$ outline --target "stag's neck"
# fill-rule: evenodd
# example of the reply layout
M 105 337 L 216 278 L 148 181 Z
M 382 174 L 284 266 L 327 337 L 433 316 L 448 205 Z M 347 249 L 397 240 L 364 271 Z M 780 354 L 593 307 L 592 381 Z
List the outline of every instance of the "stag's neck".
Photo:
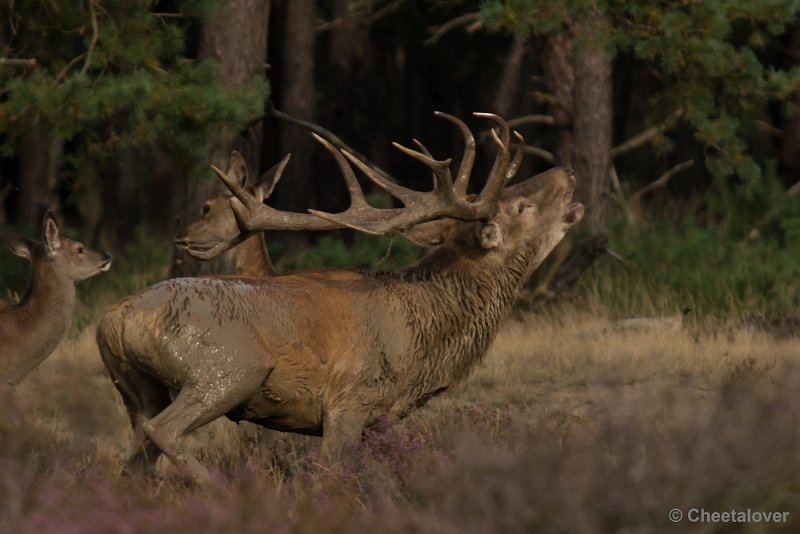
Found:
M 16 384 L 53 351 L 69 327 L 75 301 L 75 291 L 74 282 L 60 274 L 46 258 L 33 262 L 30 282 L 26 293 L 20 303 L 7 309 L 3 312 L 9 324 L 5 325 L 5 333 L 8 338 L 3 341 L 5 345 L 0 363 L 0 370 L 5 381 Z
M 413 336 L 412 349 L 405 364 L 413 376 L 412 387 L 419 390 L 414 393 L 424 399 L 426 394 L 445 388 L 465 377 L 482 358 L 510 310 L 527 276 L 527 256 L 522 252 L 515 252 L 505 261 L 499 261 L 495 258 L 465 255 L 459 250 L 442 249 L 412 268 L 397 273 L 394 290 L 400 298 L 399 302 Z
M 234 267 L 237 275 L 251 277 L 268 277 L 275 276 L 277 273 L 271 261 L 262 232 L 252 235 L 235 248 Z

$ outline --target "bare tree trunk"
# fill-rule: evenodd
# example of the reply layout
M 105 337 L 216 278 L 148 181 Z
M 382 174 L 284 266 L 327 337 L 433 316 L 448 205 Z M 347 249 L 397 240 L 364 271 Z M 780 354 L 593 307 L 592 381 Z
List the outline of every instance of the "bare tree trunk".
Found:
M 791 184 L 800 182 L 800 150 L 797 149 L 800 147 L 800 114 L 796 114 L 785 118 L 783 126 L 783 132 L 781 150 L 781 162 L 784 173 L 788 176 Z M 795 67 L 800 66 L 800 26 L 796 26 L 791 33 L 790 41 L 788 49 L 788 54 L 791 65 Z M 794 100 L 795 104 L 800 105 L 800 96 L 795 95 Z
M 281 110 L 292 116 L 314 122 L 314 87 L 316 6 L 314 0 L 292 0 L 286 3 L 286 34 L 283 51 L 285 55 L 283 59 L 284 75 L 281 81 Z M 283 179 L 283 189 L 277 191 L 276 202 L 281 208 L 293 211 L 304 211 L 308 208 L 316 206 L 316 193 L 315 188 L 312 140 L 307 131 L 295 125 L 281 124 L 281 153 L 292 153 L 292 159 Z M 350 87 L 336 88 L 342 91 L 349 91 Z
M 224 8 L 203 26 L 199 54 L 200 59 L 214 59 L 219 65 L 219 82 L 222 87 L 230 89 L 243 85 L 254 77 L 263 76 L 266 62 L 267 36 L 270 7 L 269 0 L 229 0 Z M 233 131 L 223 131 L 208 143 L 208 162 L 224 169 L 231 151 L 234 147 L 246 157 L 251 174 L 257 172 L 260 159 L 262 128 L 260 124 L 254 127 L 247 138 L 238 138 Z M 199 262 L 176 250 L 173 271 L 173 276 L 190 276 L 233 271 L 233 254 L 226 254 L 209 262 Z M 183 224 L 197 217 L 201 204 L 219 191 L 219 183 L 215 180 L 204 180 L 194 176 L 188 178 L 181 220 Z
M 364 106 L 369 100 L 374 87 L 366 82 L 365 75 L 370 67 L 369 27 L 368 22 L 371 4 L 367 2 L 354 2 L 350 0 L 333 0 L 331 4 L 333 20 L 337 22 L 330 30 L 330 42 L 328 58 L 329 72 L 328 78 L 330 87 L 348 89 L 337 93 L 320 112 L 319 120 L 321 124 L 335 125 L 338 134 L 344 139 L 358 139 L 359 135 L 366 129 L 365 122 L 370 113 Z M 317 206 L 324 211 L 335 212 L 343 211 L 349 204 L 349 197 L 342 185 L 338 169 L 329 165 L 316 165 L 316 178 Z M 360 113 L 354 113 L 353 109 L 358 109 Z
M 519 88 L 519 84 L 526 47 L 526 42 L 521 38 L 515 36 L 513 40 L 506 59 L 503 70 L 494 100 L 494 112 L 502 116 L 509 116 L 513 109 L 513 107 Z
M 544 50 L 542 55 L 544 79 L 548 93 L 555 97 L 555 101 L 549 104 L 549 113 L 553 118 L 556 131 L 556 144 L 555 153 L 558 164 L 567 167 L 572 167 L 573 136 L 572 129 L 572 113 L 575 76 L 573 63 L 574 59 L 574 41 L 571 34 L 564 31 L 547 35 L 544 39 Z
M 594 235 L 607 232 L 607 226 L 612 138 L 612 93 L 611 58 L 604 47 L 605 43 L 601 37 L 601 13 L 589 13 L 581 20 L 578 27 L 584 38 L 575 47 L 575 83 L 573 105 L 573 146 L 572 165 L 578 177 L 577 196 L 587 207 L 586 225 Z
M 54 139 L 39 127 L 33 127 L 22 141 L 19 169 L 19 177 L 18 208 L 15 223 L 32 228 L 39 228 L 44 213 L 49 209 L 58 209 L 58 200 L 55 193 L 57 185 L 62 153 L 62 144 L 60 140 Z

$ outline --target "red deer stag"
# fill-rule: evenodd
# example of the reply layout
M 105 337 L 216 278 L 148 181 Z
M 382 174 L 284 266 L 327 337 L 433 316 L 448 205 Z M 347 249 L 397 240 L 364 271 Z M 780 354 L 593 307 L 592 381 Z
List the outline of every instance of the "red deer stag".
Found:
M 202 483 L 208 472 L 185 447 L 185 435 L 221 416 L 257 423 L 271 429 L 322 436 L 320 454 L 333 459 L 346 441 L 358 439 L 364 429 L 385 417 L 402 418 L 462 378 L 480 361 L 526 280 L 583 213 L 583 205 L 571 202 L 576 180 L 571 171 L 558 167 L 509 187 L 520 157 L 509 158 L 510 138 L 508 125 L 496 115 L 478 114 L 499 124 L 500 134 L 492 133 L 498 152 L 483 190 L 475 197 L 465 195 L 476 146 L 467 126 L 453 116 L 438 114 L 459 126 L 468 144 L 455 181 L 450 174 L 450 160 L 437 161 L 420 145 L 422 152 L 400 149 L 433 169 L 435 189 L 425 194 L 396 185 L 355 157 L 326 144 L 343 173 L 352 197 L 351 208 L 340 214 L 313 212 L 322 219 L 370 233 L 405 231 L 425 222 L 448 219 L 444 244 L 414 266 L 391 273 L 360 273 L 338 270 L 314 271 L 269 278 L 187 278 L 164 281 L 124 300 L 100 320 L 97 337 L 102 358 L 129 411 L 135 436 L 127 466 L 129 471 L 150 472 L 161 451 L 187 475 Z M 247 232 L 293 226 L 309 215 L 280 212 L 259 202 L 221 171 L 216 170 L 238 199 L 230 201 Z M 368 206 L 346 157 L 386 191 L 402 200 L 404 208 L 385 211 Z
M 22 381 L 31 371 L 49 356 L 58 344 L 69 326 L 75 301 L 75 283 L 110 269 L 111 258 L 106 254 L 95 251 L 76 241 L 60 236 L 59 228 L 52 214 L 48 212 L 44 218 L 43 231 L 44 243 L 35 242 L 10 233 L 0 234 L 0 241 L 6 244 L 14 254 L 29 259 L 32 265 L 30 279 L 25 295 L 19 304 L 0 310 L 0 382 L 15 385 Z

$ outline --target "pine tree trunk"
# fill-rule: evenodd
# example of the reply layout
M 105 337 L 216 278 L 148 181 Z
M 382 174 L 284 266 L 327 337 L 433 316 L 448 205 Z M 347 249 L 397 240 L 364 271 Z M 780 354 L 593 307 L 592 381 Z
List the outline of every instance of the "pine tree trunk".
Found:
M 53 138 L 42 129 L 34 126 L 28 134 L 23 138 L 20 155 L 16 224 L 39 229 L 44 213 L 49 209 L 57 210 L 58 206 L 58 200 L 55 192 L 57 185 L 62 153 L 62 143 L 58 140 Z
M 504 63 L 503 71 L 499 81 L 494 101 L 494 112 L 504 117 L 508 117 L 511 113 L 519 90 L 519 84 L 526 47 L 526 41 L 519 37 L 514 37 Z
M 263 76 L 266 62 L 267 35 L 270 7 L 270 0 L 230 0 L 220 12 L 206 22 L 202 30 L 199 59 L 214 59 L 218 64 L 219 84 L 228 89 L 239 87 L 255 77 Z M 224 169 L 232 149 L 239 150 L 245 157 L 252 175 L 258 171 L 260 160 L 262 129 L 260 124 L 252 128 L 247 138 L 238 138 L 232 131 L 223 131 L 210 141 L 208 147 L 208 163 Z M 232 253 L 227 253 L 209 262 L 200 262 L 176 249 L 173 266 L 173 276 L 195 276 L 200 274 L 227 273 L 233 272 Z M 217 180 L 208 180 L 190 176 L 186 185 L 181 224 L 185 224 L 196 218 L 204 201 L 218 193 L 221 187 Z
M 330 88 L 348 88 L 344 91 L 337 91 L 334 98 L 330 99 L 319 117 L 320 124 L 334 125 L 337 134 L 344 139 L 363 142 L 364 125 L 368 111 L 365 106 L 375 88 L 367 80 L 366 75 L 371 65 L 369 41 L 369 27 L 366 21 L 370 13 L 370 4 L 348 0 L 333 0 L 331 4 L 333 20 L 337 22 L 330 30 L 330 44 L 328 56 L 329 71 L 328 82 Z M 341 176 L 336 166 L 320 164 L 317 168 L 317 182 L 316 187 L 318 208 L 324 211 L 337 212 L 345 210 L 349 204 L 349 196 L 342 184 Z M 321 161 L 329 161 L 324 154 Z
M 573 106 L 573 144 L 572 165 L 578 177 L 577 197 L 587 208 L 585 224 L 594 235 L 607 233 L 607 226 L 612 138 L 612 92 L 611 59 L 599 37 L 602 31 L 599 12 L 584 17 L 579 23 L 578 27 L 583 39 L 576 44 L 574 73 L 575 79 Z
M 280 89 L 280 109 L 290 115 L 303 120 L 314 121 L 314 87 L 316 6 L 314 0 L 292 0 L 286 3 L 285 41 L 283 45 L 283 76 Z M 289 211 L 303 211 L 316 206 L 315 174 L 313 141 L 307 130 L 291 124 L 281 124 L 281 136 L 280 145 L 282 154 L 291 153 L 292 159 L 283 179 L 283 187 L 276 196 L 276 205 Z M 349 87 L 339 87 L 334 90 L 348 91 Z
M 800 182 L 800 141 L 800 113 L 785 117 L 783 127 L 783 135 L 781 141 L 781 163 L 784 174 L 789 177 L 790 185 Z M 788 59 L 792 66 L 796 67 L 800 66 L 800 27 L 796 27 L 791 31 L 790 41 L 788 47 Z M 794 102 L 796 105 L 800 105 L 800 96 L 795 95 Z
M 549 34 L 544 39 L 544 49 L 542 58 L 544 78 L 548 93 L 555 97 L 555 102 L 549 104 L 549 114 L 554 118 L 554 127 L 556 131 L 556 145 L 555 152 L 557 165 L 572 167 L 573 136 L 572 129 L 572 113 L 575 76 L 573 63 L 574 59 L 574 46 L 573 37 L 566 31 Z

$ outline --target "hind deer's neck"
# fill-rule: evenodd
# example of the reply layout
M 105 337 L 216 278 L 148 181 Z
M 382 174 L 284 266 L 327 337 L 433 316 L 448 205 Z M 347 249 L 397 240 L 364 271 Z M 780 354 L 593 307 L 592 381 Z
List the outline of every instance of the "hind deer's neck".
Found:
M 252 235 L 235 248 L 234 266 L 237 275 L 252 277 L 271 277 L 277 274 L 271 261 L 262 232 Z
M 63 322 L 68 323 L 74 306 L 75 294 L 74 282 L 61 274 L 49 260 L 42 259 L 34 262 L 27 291 L 18 306 L 32 322 L 39 322 L 51 320 L 57 317 L 65 318 Z
M 3 320 L 9 322 L 5 326 L 5 334 L 9 338 L 4 340 L 5 353 L 0 364 L 3 378 L 10 383 L 17 383 L 52 352 L 69 327 L 75 299 L 75 289 L 73 281 L 66 278 L 57 271 L 49 260 L 39 258 L 33 265 L 29 284 L 25 295 L 19 304 L 5 310 Z

